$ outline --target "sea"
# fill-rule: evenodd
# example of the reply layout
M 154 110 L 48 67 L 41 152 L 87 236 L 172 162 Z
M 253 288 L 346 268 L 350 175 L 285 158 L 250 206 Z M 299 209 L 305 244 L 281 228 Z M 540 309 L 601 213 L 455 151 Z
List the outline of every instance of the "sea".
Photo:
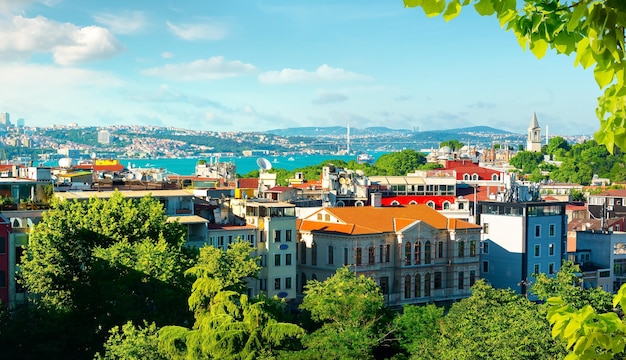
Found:
M 209 162 L 211 158 L 162 158 L 158 159 L 120 159 L 121 164 L 127 167 L 152 168 L 162 168 L 173 174 L 185 176 L 194 174 L 196 165 L 199 160 L 205 160 Z M 356 155 L 331 155 L 333 154 L 322 155 L 294 154 L 296 155 L 278 156 L 269 156 L 265 157 L 272 165 L 273 168 L 284 169 L 290 171 L 297 169 L 319 164 L 328 160 L 342 160 L 348 162 L 352 160 L 356 160 Z M 222 157 L 213 159 L 222 162 L 233 162 L 236 166 L 236 172 L 242 175 L 258 169 L 257 161 L 260 157 Z M 373 163 L 380 156 L 388 152 L 369 152 L 374 158 Z

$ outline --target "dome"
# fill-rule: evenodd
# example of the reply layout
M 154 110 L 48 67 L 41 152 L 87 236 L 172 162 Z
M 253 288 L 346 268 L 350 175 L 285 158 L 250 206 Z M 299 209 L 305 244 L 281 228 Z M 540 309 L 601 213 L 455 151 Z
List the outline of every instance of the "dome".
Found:
M 71 168 L 73 165 L 73 159 L 68 157 L 64 157 L 66 158 L 61 158 L 58 163 L 60 168 Z

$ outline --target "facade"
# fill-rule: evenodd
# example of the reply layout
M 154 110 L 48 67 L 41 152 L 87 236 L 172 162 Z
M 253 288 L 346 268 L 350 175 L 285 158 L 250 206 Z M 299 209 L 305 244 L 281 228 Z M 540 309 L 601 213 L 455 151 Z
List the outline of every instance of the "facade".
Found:
M 397 307 L 407 304 L 419 304 L 452 301 L 470 296 L 470 287 L 479 277 L 479 247 L 481 230 L 479 226 L 460 220 L 447 218 L 426 205 L 408 205 L 393 207 L 351 207 L 323 208 L 298 221 L 298 295 L 302 296 L 303 286 L 311 279 L 322 281 L 333 275 L 339 267 L 348 266 L 357 273 L 372 277 L 383 291 L 387 305 Z
M 588 276 L 587 287 L 596 287 L 600 286 L 603 290 L 614 293 L 618 291 L 623 284 L 626 283 L 626 232 L 596 231 L 588 230 L 576 232 L 575 247 L 569 252 L 571 259 L 581 266 L 584 271 L 585 266 L 589 267 L 591 264 L 596 269 L 595 276 Z
M 110 138 L 111 136 L 109 131 L 107 130 L 99 130 L 98 132 L 97 139 L 99 144 L 107 145 L 110 144 Z
M 533 113 L 530 124 L 528 128 L 528 132 L 527 141 L 526 151 L 541 152 L 542 143 L 541 138 L 541 129 L 539 125 L 537 120 L 536 113 Z
M 622 217 L 626 216 L 626 189 L 617 189 L 615 190 L 608 190 L 599 194 L 589 194 L 588 209 L 592 217 L 597 218 L 605 218 Z
M 9 239 L 11 232 L 11 228 L 9 220 L 5 216 L 0 213 L 0 306 L 7 307 L 9 303 L 9 292 L 10 294 L 9 286 L 11 278 L 10 263 L 9 255 L 10 253 Z
M 482 262 L 481 275 L 492 285 L 497 288 L 509 288 L 519 293 L 528 295 L 528 287 L 534 280 L 533 274 L 542 273 L 552 275 L 559 271 L 561 263 L 565 256 L 567 245 L 567 218 L 565 210 L 566 203 L 556 202 L 507 202 L 485 201 L 478 204 L 478 220 L 484 231 L 482 245 Z

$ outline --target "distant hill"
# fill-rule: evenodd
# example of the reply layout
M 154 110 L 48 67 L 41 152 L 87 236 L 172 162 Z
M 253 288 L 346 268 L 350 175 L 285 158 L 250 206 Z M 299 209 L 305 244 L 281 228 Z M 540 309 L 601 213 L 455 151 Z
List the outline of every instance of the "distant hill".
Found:
M 351 136 L 362 136 L 375 135 L 379 136 L 390 135 L 394 135 L 439 134 L 474 134 L 479 133 L 483 134 L 504 135 L 515 135 L 514 133 L 486 126 L 474 126 L 472 127 L 424 131 L 420 132 L 416 132 L 408 129 L 392 129 L 385 127 L 370 127 L 361 129 L 352 127 L 350 129 Z M 339 136 L 345 136 L 347 133 L 347 127 L 335 126 L 333 127 L 304 127 L 268 130 L 266 133 L 282 136 L 297 136 L 316 137 Z

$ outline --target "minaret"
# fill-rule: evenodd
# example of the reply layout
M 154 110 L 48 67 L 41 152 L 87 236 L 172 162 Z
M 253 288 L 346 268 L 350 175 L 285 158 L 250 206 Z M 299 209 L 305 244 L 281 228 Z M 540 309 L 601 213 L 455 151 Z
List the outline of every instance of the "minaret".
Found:
M 536 113 L 533 113 L 528 129 L 528 133 L 526 151 L 541 152 L 542 141 L 541 140 L 541 128 L 540 128 L 537 120 Z
M 347 154 L 349 154 L 351 153 L 350 146 L 350 126 L 351 125 L 347 124 Z

